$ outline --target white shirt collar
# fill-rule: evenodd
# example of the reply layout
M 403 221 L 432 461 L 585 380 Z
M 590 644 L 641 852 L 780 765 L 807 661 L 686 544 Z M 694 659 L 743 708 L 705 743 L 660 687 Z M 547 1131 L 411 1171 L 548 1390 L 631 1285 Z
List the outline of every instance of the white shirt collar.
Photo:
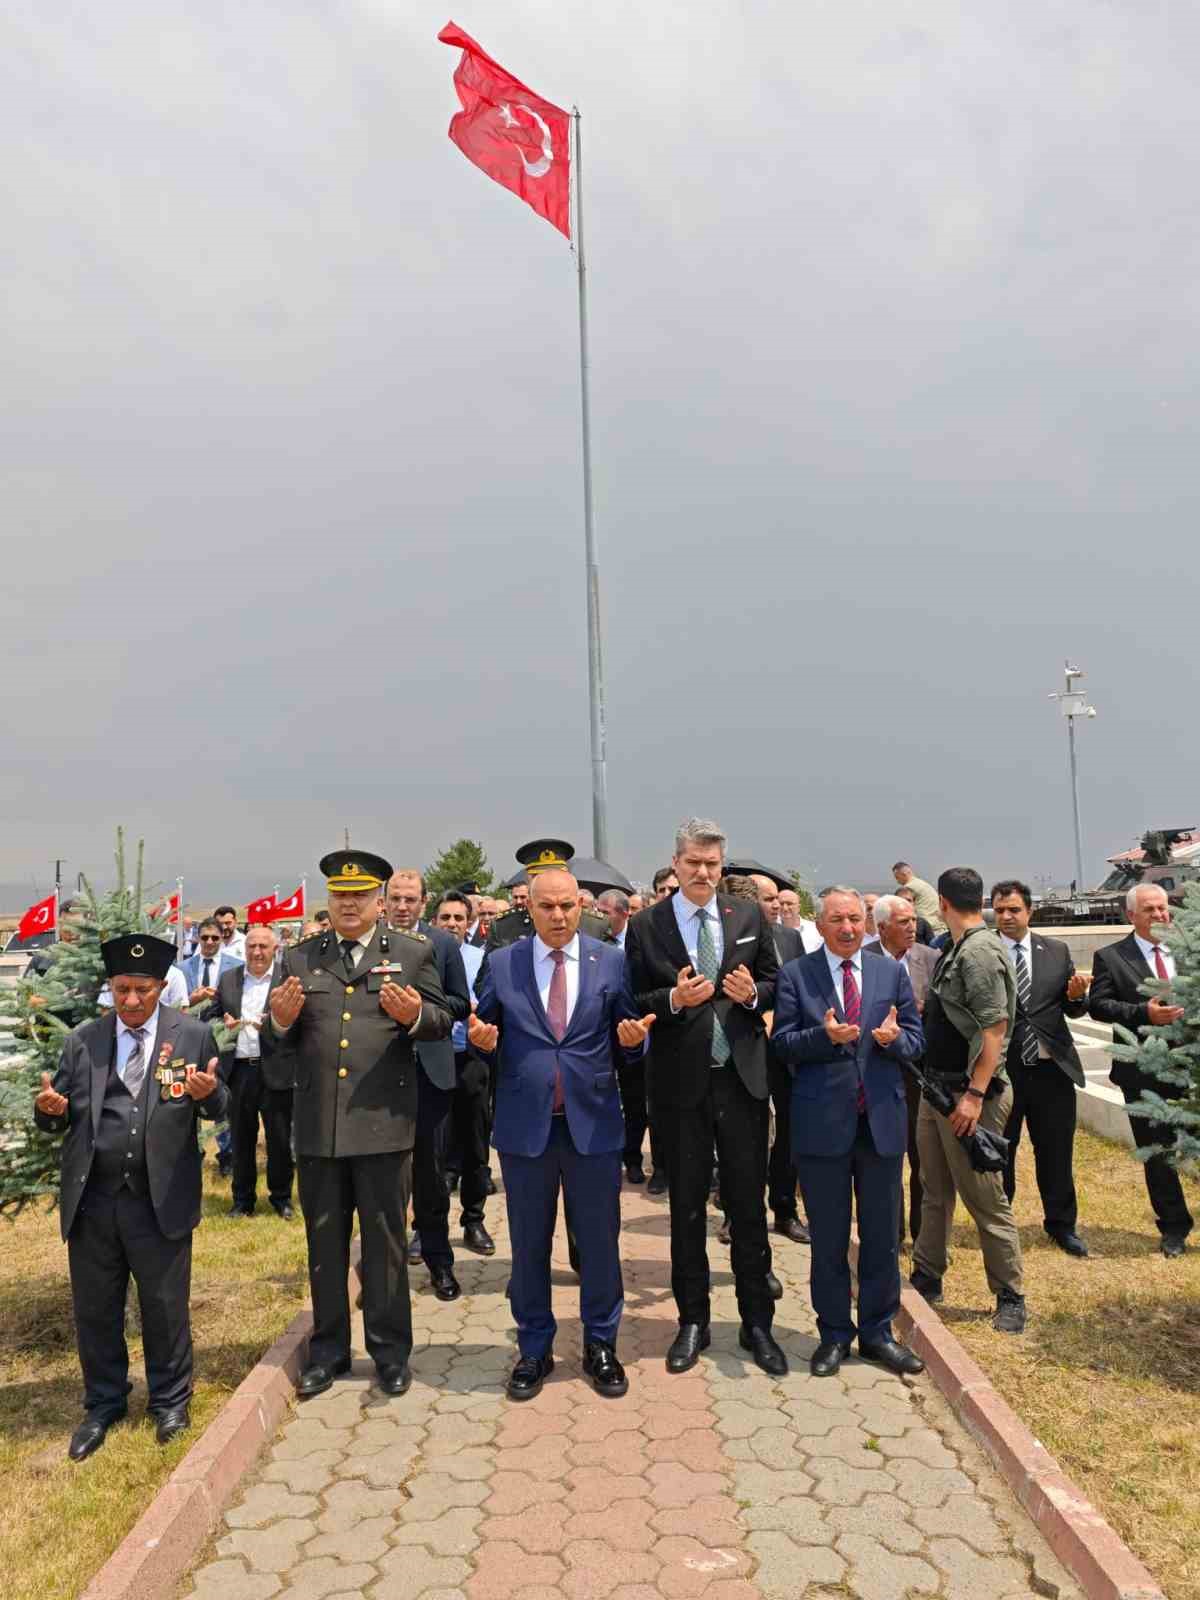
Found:
M 1164 941 L 1160 941 L 1156 946 L 1154 941 L 1144 939 L 1139 935 L 1134 934 L 1136 941 L 1148 964 L 1153 964 L 1153 953 L 1156 947 L 1166 956 L 1170 954 L 1170 945 Z
M 154 1011 L 145 1023 L 141 1025 L 141 1031 L 144 1035 L 146 1040 L 153 1040 L 156 1034 L 159 1017 L 160 1006 L 156 1005 Z M 128 1027 L 118 1015 L 117 1026 L 118 1038 L 132 1034 L 135 1030 Z
M 1001 933 L 1001 938 L 1006 947 L 1011 950 L 1021 948 L 1025 955 L 1027 962 L 1031 961 L 1032 945 L 1032 932 L 1027 929 L 1025 936 L 1020 940 L 1013 940 L 1008 935 Z
M 843 962 L 848 959 L 852 962 L 857 972 L 861 972 L 862 966 L 862 946 L 850 957 L 843 957 L 832 952 L 826 944 L 822 944 L 831 972 L 842 972 Z
M 267 971 L 260 976 L 254 975 L 246 964 L 244 971 L 243 987 L 252 984 L 269 983 L 273 975 L 273 967 L 268 967 Z
M 542 941 L 539 935 L 535 934 L 533 939 L 535 959 L 539 961 L 549 960 L 553 954 L 553 950 Z M 562 947 L 564 956 L 569 960 L 578 962 L 580 954 L 579 936 L 578 932 L 567 945 Z

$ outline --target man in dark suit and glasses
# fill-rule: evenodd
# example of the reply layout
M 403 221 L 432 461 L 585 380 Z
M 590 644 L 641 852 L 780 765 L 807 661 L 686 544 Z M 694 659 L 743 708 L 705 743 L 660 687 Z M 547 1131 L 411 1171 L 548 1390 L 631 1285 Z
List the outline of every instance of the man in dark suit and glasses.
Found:
M 1153 978 L 1169 983 L 1175 976 L 1175 961 L 1164 933 L 1169 933 L 1172 911 L 1165 891 L 1155 884 L 1138 884 L 1128 891 L 1125 905 L 1134 930 L 1125 938 L 1094 953 L 1089 1012 L 1094 1020 L 1120 1024 L 1135 1033 L 1147 1025 L 1163 1026 L 1181 1018 L 1184 1010 L 1164 994 L 1147 999 L 1139 987 Z M 1193 1223 L 1177 1170 L 1161 1155 L 1153 1155 L 1144 1163 L 1145 1181 L 1160 1233 L 1162 1254 L 1170 1259 L 1183 1255 Z M 1166 1099 L 1179 1096 L 1179 1088 L 1144 1076 L 1136 1063 L 1114 1062 L 1109 1075 L 1129 1104 L 1139 1099 L 1147 1087 Z M 1143 1117 L 1129 1118 L 1137 1147 L 1171 1144 L 1175 1134 L 1171 1128 Z
M 187 1428 L 194 1370 L 189 1311 L 192 1237 L 201 1213 L 201 1159 L 197 1139 L 197 1118 L 218 1119 L 224 1114 L 228 1091 L 219 1077 L 216 1045 L 209 1027 L 159 1002 L 176 951 L 174 944 L 142 933 L 106 940 L 100 950 L 111 984 L 114 1010 L 70 1032 L 52 1085 L 46 1073 L 35 1101 L 35 1121 L 46 1133 L 65 1133 L 61 1170 L 60 1223 L 68 1251 L 77 1340 L 85 1387 L 85 1418 L 69 1442 L 70 1459 L 80 1461 L 102 1446 L 108 1428 L 125 1416 L 130 1387 L 124 1321 L 129 1277 L 137 1283 L 151 1416 L 156 1419 L 158 1443 L 165 1443 Z
M 894 1340 L 891 1323 L 900 1306 L 898 1237 L 901 1175 L 908 1122 L 901 1062 L 919 1057 L 925 1044 L 908 973 L 898 961 L 862 948 L 867 916 L 863 898 L 853 889 L 838 885 L 822 892 L 817 908 L 823 948 L 786 964 L 778 979 L 772 1048 L 793 1076 L 792 1140 L 811 1236 L 811 1294 L 821 1340 L 809 1363 L 814 1377 L 835 1376 L 857 1333 L 860 1355 L 902 1375 L 923 1371 L 921 1359 Z M 859 1235 L 857 1329 L 853 1320 L 848 1256 L 852 1207 L 856 1209 Z
M 650 1093 L 666 1158 L 670 1200 L 672 1287 L 679 1314 L 679 1331 L 666 1356 L 669 1372 L 690 1369 L 710 1342 L 710 1281 L 706 1245 L 707 1202 L 715 1144 L 721 1175 L 722 1201 L 731 1222 L 731 1259 L 742 1326 L 738 1340 L 762 1369 L 776 1376 L 787 1373 L 786 1357 L 771 1333 L 774 1305 L 768 1282 L 771 1260 L 765 1209 L 769 1086 L 764 1015 L 773 1005 L 778 961 L 770 929 L 756 903 L 719 896 L 714 889 L 722 873 L 726 838 L 716 823 L 692 818 L 678 828 L 673 864 L 679 890 L 631 919 L 626 937 L 626 976 L 635 1015 L 654 1014 L 648 1061 Z
M 1011 1148 L 1003 1185 L 1011 1203 L 1016 1188 L 1016 1154 L 1023 1126 L 1027 1124 L 1034 1151 L 1037 1187 L 1042 1201 L 1045 1233 L 1067 1254 L 1084 1258 L 1090 1253 L 1077 1231 L 1078 1210 L 1073 1175 L 1073 1149 L 1076 1125 L 1076 1089 L 1086 1087 L 1086 1078 L 1066 1019 L 1086 1016 L 1088 979 L 1076 973 L 1067 944 L 1029 929 L 1032 890 L 1016 879 L 998 882 L 990 891 L 996 930 L 1015 967 L 1018 1009 L 1006 1056 L 1006 1070 L 1013 1089 L 1013 1103 L 1004 1132 Z
M 246 961 L 223 973 L 218 982 L 216 998 L 205 1015 L 222 1020 L 235 1039 L 221 1057 L 221 1073 L 230 1090 L 230 1127 L 232 1139 L 232 1216 L 248 1217 L 254 1213 L 256 1201 L 258 1132 L 261 1119 L 265 1133 L 267 1190 L 270 1206 L 284 1220 L 292 1220 L 291 1192 L 294 1174 L 291 1140 L 293 1094 L 291 1088 L 270 1089 L 261 1072 L 261 1031 L 269 1010 L 269 998 L 278 981 L 275 960 L 278 940 L 270 926 L 253 926 L 245 937 Z

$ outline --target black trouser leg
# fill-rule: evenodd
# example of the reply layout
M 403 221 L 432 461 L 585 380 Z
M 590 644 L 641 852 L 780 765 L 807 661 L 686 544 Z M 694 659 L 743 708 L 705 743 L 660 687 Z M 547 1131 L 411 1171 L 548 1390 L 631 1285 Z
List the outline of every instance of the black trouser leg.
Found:
M 774 1142 L 771 1148 L 768 1172 L 768 1205 L 778 1223 L 798 1219 L 797 1178 L 792 1156 L 791 1123 L 792 1080 L 786 1068 L 772 1060 L 770 1064 L 770 1095 L 775 1115 Z
M 294 1160 L 291 1147 L 293 1092 L 289 1090 L 275 1091 L 264 1087 L 262 1091 L 261 1113 L 264 1127 L 266 1150 L 266 1173 L 269 1198 L 274 1205 L 279 1206 L 290 1202 L 294 1175 Z
M 422 1068 L 418 1067 L 418 1107 L 415 1148 L 413 1154 L 413 1223 L 420 1236 L 423 1259 L 429 1268 L 451 1267 L 454 1259 L 449 1240 L 450 1198 L 446 1188 L 444 1158 L 453 1091 L 435 1086 Z
M 707 1198 L 711 1176 L 714 1138 L 712 1097 L 709 1091 L 695 1107 L 672 1106 L 659 1109 L 659 1126 L 664 1145 L 669 1196 L 671 1283 L 680 1323 L 695 1323 L 706 1327 L 710 1320 L 710 1278 L 706 1247 Z
M 1055 1237 L 1076 1230 L 1078 1218 L 1077 1198 L 1073 1177 L 1073 1153 L 1076 1125 L 1076 1089 L 1074 1084 L 1053 1062 L 1047 1061 L 1023 1070 L 1032 1075 L 1026 1094 L 1026 1123 L 1034 1152 L 1037 1185 L 1042 1202 L 1045 1232 Z
M 643 1058 L 647 1126 L 649 1134 L 652 1170 L 665 1172 L 667 1168 L 667 1144 L 661 1132 L 655 1106 L 653 1076 L 646 1064 L 647 1058 Z
M 298 1190 L 305 1220 L 311 1300 L 313 1308 L 313 1330 L 308 1355 L 312 1364 L 331 1365 L 350 1358 L 351 1344 L 350 1311 L 348 1292 L 349 1253 L 354 1211 L 354 1187 L 351 1172 L 351 1160 L 302 1155 L 298 1160 Z
M 464 1227 L 483 1223 L 487 1189 L 490 1124 L 489 1101 L 489 1070 L 486 1062 L 471 1052 L 456 1054 L 457 1085 L 453 1097 L 451 1125 L 460 1155 L 460 1189 L 461 1221 Z
M 362 1244 L 364 1334 L 367 1351 L 378 1366 L 408 1363 L 413 1344 L 410 1292 L 408 1277 L 406 1223 L 412 1176 L 412 1152 L 400 1152 L 352 1158 L 355 1201 L 359 1215 Z
M 187 1405 L 193 1393 L 193 1351 L 190 1326 L 191 1231 L 180 1239 L 167 1239 L 159 1228 L 150 1199 L 125 1190 L 117 1196 L 117 1225 L 138 1293 L 148 1391 L 148 1412 L 156 1414 Z
M 1011 1205 L 1015 1194 L 1016 1182 L 1016 1156 L 1026 1118 L 1028 1099 L 1028 1070 L 1019 1062 L 1007 1069 L 1013 1091 L 1012 1106 L 1004 1131 L 1004 1136 L 1009 1142 L 1009 1153 L 1003 1176 L 1004 1191 Z
M 261 1084 L 261 1073 L 256 1064 L 245 1060 L 234 1061 L 229 1074 L 230 1103 L 229 1118 L 232 1146 L 232 1198 L 235 1206 L 252 1209 L 255 1203 L 257 1171 L 257 1149 Z
M 647 1124 L 645 1056 L 629 1061 L 617 1066 L 625 1128 L 623 1163 L 626 1167 L 641 1167 L 643 1160 L 642 1152 Z
M 1178 1171 L 1161 1155 L 1153 1155 L 1144 1164 L 1146 1187 L 1160 1233 L 1164 1236 L 1185 1237 L 1192 1231 L 1193 1219 L 1187 1205 Z M 1174 1137 L 1174 1129 L 1141 1117 L 1130 1116 L 1130 1125 L 1137 1148 L 1170 1144 Z M 1132 1089 L 1121 1086 L 1127 1105 L 1141 1098 L 1141 1088 Z
M 125 1412 L 131 1387 L 128 1377 L 128 1352 L 124 1334 L 125 1303 L 130 1273 L 129 1264 L 116 1225 L 116 1196 L 85 1193 L 68 1238 L 68 1256 L 77 1342 L 84 1383 L 84 1410 L 103 1420 L 113 1420 Z
M 764 1197 L 767 1179 L 768 1101 L 752 1098 L 732 1066 L 714 1072 L 711 1086 L 716 1147 L 721 1176 L 721 1198 L 731 1229 L 731 1264 L 739 1310 L 745 1327 L 771 1328 L 775 1303 L 766 1282 L 771 1262 Z
M 920 1232 L 923 1189 L 920 1174 L 920 1159 L 917 1141 L 917 1124 L 921 1095 L 920 1086 L 909 1072 L 903 1072 L 907 1109 L 907 1152 L 909 1168 L 909 1232 L 914 1245 Z M 904 1208 L 902 1191 L 900 1205 L 899 1238 L 903 1243 L 904 1233 Z

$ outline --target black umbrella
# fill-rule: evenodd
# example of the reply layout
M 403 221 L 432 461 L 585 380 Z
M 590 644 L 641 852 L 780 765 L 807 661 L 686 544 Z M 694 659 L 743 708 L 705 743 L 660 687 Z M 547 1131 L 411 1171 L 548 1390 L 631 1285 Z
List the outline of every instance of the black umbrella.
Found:
M 965 1148 L 973 1169 L 979 1172 L 1003 1172 L 1009 1157 L 1009 1141 L 1003 1136 L 977 1126 L 970 1136 L 957 1136 Z M 901 1065 L 914 1076 L 921 1088 L 923 1095 L 938 1114 L 948 1118 L 957 1105 L 957 1097 L 947 1088 L 926 1076 L 915 1062 L 905 1061 Z
M 736 858 L 725 862 L 725 873 L 734 876 L 745 876 L 757 874 L 767 877 L 780 889 L 791 889 L 795 887 L 791 878 L 761 863 L 753 858 Z
M 617 869 L 605 862 L 592 858 L 574 856 L 568 862 L 567 869 L 576 879 L 579 884 L 598 895 L 609 889 L 615 889 L 631 895 L 634 891 L 633 884 Z
M 501 887 L 510 890 L 516 886 L 523 884 L 528 884 L 530 880 L 528 872 L 523 868 L 521 868 L 502 883 Z

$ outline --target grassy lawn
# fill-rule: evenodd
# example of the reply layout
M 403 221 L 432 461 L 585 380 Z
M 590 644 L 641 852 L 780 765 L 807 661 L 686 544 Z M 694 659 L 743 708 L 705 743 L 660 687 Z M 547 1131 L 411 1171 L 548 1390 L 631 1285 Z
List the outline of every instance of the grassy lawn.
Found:
M 1181 1261 L 1163 1259 L 1139 1166 L 1124 1149 L 1081 1132 L 1075 1145 L 1081 1231 L 1093 1254 L 1084 1262 L 1067 1257 L 1045 1238 L 1027 1139 L 1022 1141 L 1016 1207 L 1026 1258 L 1025 1289 L 1031 1320 L 1024 1338 L 996 1334 L 988 1324 L 989 1299 L 975 1230 L 960 1207 L 941 1314 L 999 1390 L 1150 1569 L 1173 1600 L 1200 1600 L 1200 1234 Z M 1185 1181 L 1190 1209 L 1200 1222 L 1200 1184 Z
M 142 1421 L 146 1395 L 136 1376 L 129 1421 L 113 1430 L 101 1451 L 79 1466 L 67 1461 L 65 1445 L 81 1417 L 81 1383 L 74 1342 L 65 1246 L 60 1242 L 57 1213 L 26 1213 L 14 1223 L 0 1221 L 0 1466 L 5 1514 L 0 1523 L 0 1585 L 6 1600 L 73 1600 L 120 1541 L 202 1429 L 307 1299 L 303 1223 L 282 1223 L 266 1205 L 261 1178 L 258 1213 L 244 1222 L 228 1218 L 229 1186 L 205 1160 L 205 1218 L 194 1237 L 192 1314 L 197 1366 L 192 1432 L 163 1449 L 156 1444 L 152 1427 Z M 141 1363 L 141 1344 L 131 1340 L 131 1362 Z

